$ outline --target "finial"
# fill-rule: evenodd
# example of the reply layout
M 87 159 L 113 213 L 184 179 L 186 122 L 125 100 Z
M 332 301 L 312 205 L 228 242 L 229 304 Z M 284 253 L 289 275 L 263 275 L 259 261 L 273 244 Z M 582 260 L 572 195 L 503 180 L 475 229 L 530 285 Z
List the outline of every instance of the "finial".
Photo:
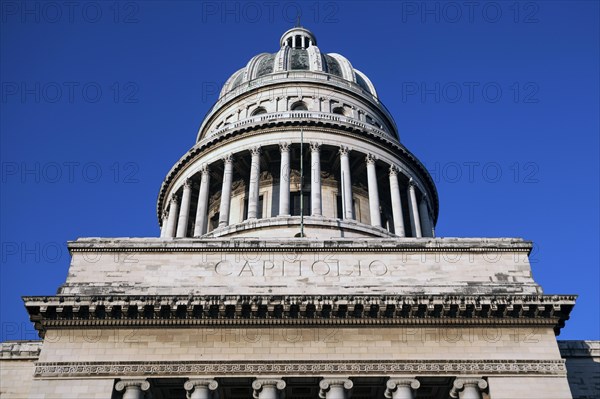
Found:
M 300 20 L 301 14 L 299 13 L 298 12 L 296 22 L 296 26 L 294 27 L 301 27 Z

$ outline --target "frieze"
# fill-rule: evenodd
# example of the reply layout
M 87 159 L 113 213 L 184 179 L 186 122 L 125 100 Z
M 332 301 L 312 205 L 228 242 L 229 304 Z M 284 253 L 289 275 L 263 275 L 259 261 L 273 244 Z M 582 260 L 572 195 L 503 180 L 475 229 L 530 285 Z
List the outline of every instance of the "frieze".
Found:
M 41 362 L 35 363 L 35 378 L 63 378 L 145 376 L 202 376 L 235 375 L 239 376 L 267 374 L 284 375 L 342 375 L 346 376 L 361 375 L 379 375 L 400 374 L 423 375 L 431 374 L 440 375 L 461 375 L 468 374 L 489 375 L 504 374 L 515 375 L 531 374 L 554 375 L 566 375 L 565 360 L 467 360 L 445 361 L 380 361 L 374 362 L 349 360 L 342 362 L 335 361 L 275 362 L 197 362 L 193 361 L 171 362 L 167 361 L 153 362 Z

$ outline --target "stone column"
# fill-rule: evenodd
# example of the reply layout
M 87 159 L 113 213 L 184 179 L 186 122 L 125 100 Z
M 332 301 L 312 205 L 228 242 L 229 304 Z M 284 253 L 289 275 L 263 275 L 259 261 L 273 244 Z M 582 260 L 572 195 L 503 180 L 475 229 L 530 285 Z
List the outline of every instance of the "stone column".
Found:
M 369 202 L 371 225 L 377 227 L 381 227 L 380 204 L 378 192 L 377 176 L 376 171 L 376 157 L 372 154 L 368 154 L 366 157 L 367 177 L 368 181 L 368 186 Z
M 415 237 L 422 237 L 422 233 L 421 230 L 419 213 L 415 190 L 415 185 L 412 179 L 410 179 L 408 187 L 409 207 L 409 213 L 411 225 L 412 230 Z
M 321 144 L 317 142 L 310 142 L 311 156 L 311 216 L 322 216 L 322 194 L 321 177 L 320 154 L 320 150 Z
M 286 385 L 285 381 L 278 379 L 274 378 L 270 379 L 266 378 L 267 379 L 257 379 L 252 383 L 253 393 L 253 398 L 258 399 L 278 399 L 280 395 L 278 391 L 285 389 Z
M 279 216 L 289 216 L 290 212 L 289 208 L 290 202 L 290 143 L 284 142 L 279 143 L 281 156 L 280 171 L 279 204 Z
M 212 391 L 216 390 L 218 386 L 218 382 L 213 379 L 205 378 L 199 378 L 197 379 L 190 379 L 184 383 L 184 387 L 187 392 L 185 396 L 189 399 L 209 399 L 212 395 Z
M 249 180 L 248 205 L 247 219 L 256 219 L 258 214 L 259 185 L 260 175 L 260 155 L 261 151 L 260 147 L 254 147 L 250 149 L 251 155 L 250 177 Z
M 395 236 L 404 237 L 406 236 L 402 209 L 400 192 L 398 180 L 397 176 L 398 172 L 398 168 L 392 164 L 389 169 L 389 173 L 390 189 L 392 209 L 393 215 Z
M 178 213 L 179 205 L 178 200 L 179 200 L 178 196 L 174 194 L 171 198 L 169 208 L 169 214 L 167 222 L 167 226 L 166 237 L 171 238 L 175 237 L 176 231 Z
M 304 36 L 301 37 L 301 42 L 302 48 L 306 48 L 307 47 L 306 44 L 306 37 Z
M 477 378 L 457 378 L 453 383 L 450 393 L 450 398 L 469 399 L 482 399 L 482 390 L 487 388 L 488 384 L 485 380 Z
M 423 195 L 419 204 L 419 210 L 420 220 L 422 232 L 423 237 L 433 237 L 433 227 L 428 205 L 427 204 L 426 196 Z
M 343 213 L 343 219 L 353 219 L 353 209 L 352 188 L 351 183 L 350 168 L 349 155 L 350 149 L 342 145 L 339 150 L 340 155 L 341 177 L 340 181 L 341 181 Z
M 121 380 L 115 384 L 115 388 L 119 393 L 124 391 L 122 399 L 143 399 L 146 391 L 150 388 L 150 383 L 146 380 L 140 379 L 138 380 Z
M 202 166 L 201 173 L 201 178 L 198 202 L 195 222 L 194 233 L 194 238 L 205 234 L 207 227 L 207 217 L 208 209 L 210 176 L 209 169 L 206 164 Z
M 191 199 L 192 181 L 191 179 L 187 179 L 184 183 L 182 198 L 181 207 L 180 206 L 178 221 L 177 226 L 176 237 L 185 237 L 186 235 L 187 228 L 189 216 L 190 203 Z
M 233 174 L 233 157 L 230 153 L 223 158 L 224 164 L 224 170 L 222 184 L 221 196 L 219 222 L 219 227 L 223 227 L 229 225 L 229 218 L 231 198 L 231 194 Z
M 418 380 L 410 378 L 392 378 L 386 382 L 386 390 L 384 394 L 385 398 L 398 399 L 414 399 L 415 396 L 413 391 L 419 388 L 420 384 Z
M 162 238 L 166 237 L 166 234 L 168 222 L 168 210 L 163 210 L 161 219 L 162 221 L 161 229 L 160 233 L 160 237 Z
M 346 391 L 351 389 L 353 387 L 353 383 L 351 380 L 342 378 L 327 378 L 320 381 L 319 386 L 320 388 L 319 397 L 323 399 L 345 399 L 348 397 Z

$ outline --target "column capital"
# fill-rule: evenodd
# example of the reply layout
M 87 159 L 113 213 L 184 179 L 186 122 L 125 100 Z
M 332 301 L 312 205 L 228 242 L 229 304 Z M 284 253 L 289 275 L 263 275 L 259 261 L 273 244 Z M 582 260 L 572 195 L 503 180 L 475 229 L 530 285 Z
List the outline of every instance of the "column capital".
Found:
M 399 172 L 399 168 L 395 165 L 391 164 L 389 168 L 389 175 L 396 176 L 397 176 Z
M 207 388 L 213 391 L 218 388 L 218 383 L 216 380 L 208 378 L 192 378 L 184 383 L 184 389 L 187 391 L 193 391 L 198 386 L 202 386 Z
M 340 155 L 343 156 L 347 156 L 351 150 L 349 147 L 345 146 L 340 146 L 339 151 Z
M 251 147 L 249 150 L 253 156 L 260 155 L 261 151 L 261 147 L 259 146 L 254 146 L 256 147 Z
M 150 387 L 150 383 L 147 380 L 143 379 L 138 379 L 134 380 L 121 380 L 115 384 L 115 389 L 120 392 L 125 390 L 129 387 L 136 387 L 143 391 L 147 391 Z
M 200 171 L 202 175 L 208 174 L 210 171 L 210 169 L 207 163 L 205 163 L 201 165 Z
M 311 143 L 310 141 L 310 146 L 311 152 L 320 152 L 321 143 L 313 141 Z
M 179 200 L 179 195 L 175 194 L 173 194 L 170 199 L 170 202 L 173 203 L 175 202 L 176 204 Z
M 184 188 L 188 188 L 188 189 L 192 187 L 193 182 L 191 178 L 187 178 L 184 182 L 183 186 Z
M 168 208 L 162 211 L 162 220 L 167 219 L 169 214 L 169 212 Z
M 377 158 L 374 154 L 368 153 L 365 158 L 367 164 L 375 164 Z
M 408 184 L 408 188 L 410 189 L 414 189 L 416 187 L 416 183 L 412 177 L 410 179 L 409 177 Z
M 222 159 L 225 164 L 231 164 L 233 161 L 233 154 L 229 153 L 229 154 L 224 155 Z
M 252 387 L 254 391 L 252 396 L 255 398 L 259 398 L 259 394 L 261 390 L 265 387 L 272 387 L 278 390 L 282 390 L 286 388 L 286 383 L 284 380 L 276 378 L 265 378 L 261 379 L 257 379 L 252 382 Z
M 390 378 L 386 383 L 386 389 L 383 395 L 387 398 L 392 398 L 395 391 L 402 387 L 409 388 L 416 391 L 420 386 L 420 382 L 413 378 Z
M 486 389 L 488 385 L 486 381 L 480 378 L 458 378 L 454 380 L 452 388 L 450 392 L 450 397 L 455 398 L 459 398 L 459 392 L 469 388 L 476 390 L 481 396 L 480 391 Z
M 319 382 L 319 386 L 320 390 L 319 395 L 320 398 L 325 399 L 326 397 L 326 393 L 330 390 L 332 386 L 337 386 L 346 390 L 350 390 L 353 386 L 353 382 L 349 379 L 341 378 L 324 378 Z
M 279 142 L 280 153 L 281 152 L 289 152 L 291 144 L 290 142 Z

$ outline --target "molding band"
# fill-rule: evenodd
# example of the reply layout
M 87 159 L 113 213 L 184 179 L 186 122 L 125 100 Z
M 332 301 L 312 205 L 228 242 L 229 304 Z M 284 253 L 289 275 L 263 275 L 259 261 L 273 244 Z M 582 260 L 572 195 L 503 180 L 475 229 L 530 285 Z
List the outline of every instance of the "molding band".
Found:
M 219 375 L 236 376 L 252 376 L 263 374 L 316 376 L 329 375 L 340 375 L 349 376 L 403 374 L 426 375 L 486 375 L 509 374 L 528 375 L 532 374 L 566 376 L 565 360 L 467 360 L 445 361 L 424 360 L 398 361 L 368 361 L 348 360 L 343 362 L 335 361 L 319 361 L 243 362 L 203 362 L 187 361 L 175 362 L 171 361 L 149 362 L 60 362 L 54 363 L 38 362 L 35 366 L 35 378 L 127 377 L 138 376 L 196 376 L 209 375 L 214 378 Z

